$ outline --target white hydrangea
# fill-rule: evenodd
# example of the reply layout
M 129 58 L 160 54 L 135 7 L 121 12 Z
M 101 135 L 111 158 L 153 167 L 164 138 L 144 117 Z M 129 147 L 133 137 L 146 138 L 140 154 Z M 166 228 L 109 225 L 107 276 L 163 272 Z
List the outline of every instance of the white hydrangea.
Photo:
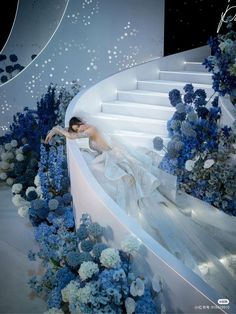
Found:
M 14 182 L 14 179 L 9 177 L 8 179 L 7 177 L 6 183 L 10 186 L 12 186 Z
M 121 246 L 122 250 L 128 254 L 134 255 L 139 251 L 141 244 L 140 240 L 136 237 L 132 235 L 131 235 L 126 238 L 126 239 L 121 242 Z
M 38 186 L 36 189 L 36 191 L 39 197 L 41 198 L 43 194 L 42 195 L 42 191 L 41 186 Z
M 194 167 L 195 163 L 195 161 L 191 160 L 187 160 L 185 163 L 185 169 L 188 171 L 192 171 Z
M 16 159 L 19 161 L 23 161 L 24 159 L 24 155 L 22 153 L 18 153 L 16 156 Z
M 20 147 L 16 149 L 15 152 L 16 155 L 20 153 L 22 153 L 22 151 L 23 147 Z
M 42 314 L 64 314 L 64 312 L 60 309 L 54 307 L 52 308 L 51 308 Z
M 5 150 L 9 151 L 13 148 L 12 147 L 10 143 L 7 143 L 4 145 L 5 149 Z
M 138 277 L 138 278 L 131 283 L 130 290 L 131 295 L 135 297 L 138 296 L 142 296 L 144 293 L 145 288 L 144 281 Z
M 18 143 L 17 140 L 12 140 L 10 143 L 13 148 L 17 147 Z
M 1 172 L 0 175 L 0 179 L 2 180 L 6 180 L 7 178 L 7 174 L 5 172 Z
M 71 300 L 75 294 L 76 295 L 78 293 L 79 283 L 73 280 L 71 281 L 70 281 L 68 285 L 64 288 L 61 290 L 62 298 L 63 302 L 70 302 L 70 298 Z
M 8 153 L 7 152 L 3 152 L 1 155 L 1 160 L 3 161 L 7 161 L 8 159 Z
M 27 206 L 30 206 L 30 202 L 26 201 L 23 197 L 22 198 L 20 194 L 17 194 L 13 196 L 12 199 L 13 204 L 17 207 L 25 206 L 29 205 Z
M 91 261 L 86 261 L 88 262 L 83 262 L 80 267 L 78 271 L 78 272 L 80 276 L 81 280 L 85 280 L 92 277 L 95 274 L 99 272 L 99 268 L 97 264 Z
M 35 191 L 36 193 L 36 188 L 34 187 L 28 187 L 25 192 L 26 196 L 28 196 L 28 195 L 31 191 Z
M 34 183 L 38 188 L 40 185 L 40 178 L 38 174 L 37 174 L 34 179 Z
M 91 293 L 91 288 L 89 284 L 86 284 L 85 287 L 78 289 L 77 294 L 78 301 L 82 303 L 86 304 L 90 301 Z
M 209 168 L 215 163 L 214 159 L 207 159 L 204 163 L 204 167 L 203 165 L 204 169 L 208 169 Z
M 127 314 L 131 314 L 135 312 L 136 303 L 134 299 L 130 297 L 128 297 L 127 299 L 126 297 L 125 304 L 126 312 Z
M 102 265 L 108 268 L 114 268 L 120 264 L 121 260 L 120 261 L 119 251 L 116 249 L 112 248 L 108 248 L 104 250 L 103 250 L 100 257 L 100 261 Z
M 12 193 L 17 194 L 19 194 L 21 191 L 23 187 L 21 183 L 15 183 L 12 187 Z
M 18 214 L 22 217 L 24 218 L 25 217 L 28 215 L 29 207 L 30 206 L 22 206 L 18 208 Z
M 10 165 L 7 161 L 1 161 L 0 164 L 0 168 L 4 170 L 5 170 L 9 169 Z

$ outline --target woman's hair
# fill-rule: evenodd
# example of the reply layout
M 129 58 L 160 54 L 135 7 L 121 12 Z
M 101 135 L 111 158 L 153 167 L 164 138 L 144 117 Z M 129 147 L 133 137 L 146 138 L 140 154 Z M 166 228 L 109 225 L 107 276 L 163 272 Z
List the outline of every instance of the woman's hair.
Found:
M 75 125 L 79 125 L 78 126 L 85 124 L 84 123 L 81 119 L 76 117 L 72 117 L 69 122 L 69 124 L 68 131 L 71 132 L 75 132 L 72 127 Z

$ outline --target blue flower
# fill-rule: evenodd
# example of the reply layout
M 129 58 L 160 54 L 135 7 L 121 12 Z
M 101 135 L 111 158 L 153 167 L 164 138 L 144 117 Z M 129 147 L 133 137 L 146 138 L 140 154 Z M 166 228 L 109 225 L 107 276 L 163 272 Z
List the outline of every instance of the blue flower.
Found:
M 162 150 L 163 148 L 163 139 L 161 137 L 157 136 L 155 138 L 154 136 L 153 143 L 153 147 L 158 151 Z
M 79 225 L 81 226 L 77 229 L 76 233 L 79 240 L 83 240 L 87 238 L 89 234 L 86 226 L 82 225 Z
M 96 259 L 99 259 L 103 250 L 104 250 L 109 247 L 104 243 L 96 243 L 93 247 L 92 252 Z
M 82 251 L 89 252 L 93 249 L 93 245 L 94 245 L 93 241 L 89 240 L 83 240 L 82 242 L 81 240 L 80 246 Z
M 97 223 L 95 222 L 96 223 L 91 223 L 88 227 L 88 233 L 92 236 L 96 238 L 102 236 L 104 232 L 104 228 Z
M 150 314 L 157 313 L 157 309 L 150 292 L 148 289 L 145 289 L 145 291 L 144 295 L 137 300 L 136 303 L 135 313 L 138 314 Z
M 176 105 L 182 101 L 181 99 L 181 95 L 179 90 L 175 89 L 174 89 L 170 91 L 169 94 L 169 98 L 171 105 L 175 107 Z
M 9 57 L 10 61 L 13 62 L 17 62 L 18 59 L 16 55 L 15 54 L 11 54 Z
M 66 257 L 66 258 L 68 265 L 74 268 L 78 267 L 81 263 L 80 254 L 79 252 L 71 251 L 73 252 L 69 252 Z
M 50 294 L 47 302 L 48 308 L 54 308 L 52 307 L 60 309 L 61 307 L 62 298 L 61 293 L 61 289 L 59 287 L 55 287 L 51 292 Z

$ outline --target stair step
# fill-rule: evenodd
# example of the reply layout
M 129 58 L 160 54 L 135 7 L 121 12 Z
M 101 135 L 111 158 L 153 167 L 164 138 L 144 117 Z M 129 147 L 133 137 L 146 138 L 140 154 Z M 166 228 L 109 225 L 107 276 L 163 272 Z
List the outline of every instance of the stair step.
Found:
M 185 62 L 184 63 L 184 70 L 187 71 L 202 72 L 206 72 L 207 74 L 207 72 L 206 68 L 202 64 L 202 62 L 187 61 Z
M 151 133 L 133 132 L 134 131 L 118 130 L 120 131 L 115 131 L 113 134 L 119 137 L 123 138 L 132 144 L 133 146 L 138 147 L 145 147 L 150 149 L 154 149 L 153 146 L 153 141 L 154 137 L 159 136 L 161 136 L 162 137 L 164 145 L 166 146 L 170 139 L 171 138 L 165 137 L 164 137 L 159 134 Z
M 109 132 L 114 132 L 122 129 L 127 131 L 131 131 L 147 133 L 152 133 L 158 135 L 167 137 L 168 133 L 166 125 L 166 121 L 163 120 L 146 118 L 126 116 L 127 115 L 120 115 L 104 113 L 97 113 L 91 116 L 95 121 L 97 120 L 99 124 L 103 123 L 103 127 Z
M 159 78 L 165 80 L 178 81 L 191 83 L 195 83 L 212 84 L 212 74 L 208 73 L 193 72 L 181 71 L 160 71 L 159 74 Z
M 121 101 L 144 103 L 155 105 L 166 106 L 171 106 L 169 100 L 168 95 L 167 93 L 163 93 L 152 91 L 141 90 L 135 89 L 137 90 L 128 90 L 126 91 L 122 90 L 118 90 L 117 93 L 117 99 Z
M 103 113 L 117 114 L 126 115 L 136 117 L 151 118 L 163 120 L 167 120 L 171 118 L 175 112 L 175 108 L 171 107 L 154 105 L 140 103 L 132 102 L 127 102 L 119 101 L 115 100 L 115 101 L 106 102 L 102 102 L 101 104 L 102 110 Z
M 139 80 L 137 83 L 137 88 L 141 90 L 158 91 L 156 92 L 164 93 L 168 93 L 173 89 L 179 89 L 181 93 L 184 93 L 183 88 L 187 83 L 188 82 L 183 82 L 164 80 Z M 199 89 L 203 89 L 207 92 L 207 97 L 210 97 L 214 92 L 213 88 L 212 90 L 212 85 L 207 84 L 193 83 L 194 90 Z

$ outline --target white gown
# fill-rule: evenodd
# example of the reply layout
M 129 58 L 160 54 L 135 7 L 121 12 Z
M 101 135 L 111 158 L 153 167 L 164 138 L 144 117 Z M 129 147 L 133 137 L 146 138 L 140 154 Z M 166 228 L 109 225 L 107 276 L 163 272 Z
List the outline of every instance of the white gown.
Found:
M 101 151 L 96 143 L 89 141 L 90 149 L 81 150 L 92 172 L 105 191 L 130 215 L 136 218 L 142 226 L 151 236 L 192 270 L 217 291 L 224 298 L 228 298 L 233 304 L 236 297 L 236 217 L 232 217 L 199 200 L 192 198 L 187 205 L 185 196 L 177 195 L 175 203 L 164 196 L 161 192 L 175 189 L 174 177 L 164 173 L 157 167 L 161 157 L 151 151 L 140 149 L 134 149 L 120 141 L 112 140 L 112 149 L 107 151 Z M 176 205 L 178 202 L 181 206 Z

